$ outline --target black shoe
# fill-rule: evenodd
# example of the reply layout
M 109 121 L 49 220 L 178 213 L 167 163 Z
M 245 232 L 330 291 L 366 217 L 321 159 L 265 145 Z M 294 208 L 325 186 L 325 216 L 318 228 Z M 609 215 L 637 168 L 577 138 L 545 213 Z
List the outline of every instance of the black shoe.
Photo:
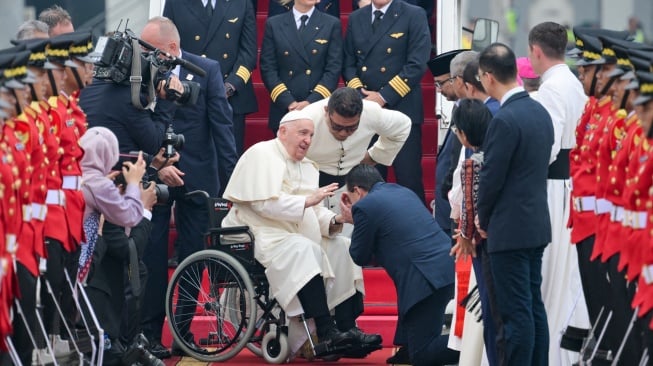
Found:
M 159 342 L 161 341 L 150 340 L 149 343 L 147 350 L 151 355 L 159 359 L 166 359 L 171 357 L 171 352 L 165 347 Z
M 181 347 L 177 341 L 173 340 L 171 348 L 171 354 L 174 356 L 188 356 L 188 355 Z M 198 353 L 200 353 L 204 352 L 204 350 L 195 344 L 193 340 L 194 339 L 192 335 L 191 335 L 189 339 L 185 342 L 187 346 Z
M 319 338 L 318 336 L 319 344 L 327 344 L 332 347 L 344 345 L 348 345 L 355 344 L 356 340 L 353 335 L 348 332 L 340 332 L 335 327 L 329 329 L 326 334 Z
M 377 345 L 382 343 L 382 339 L 381 335 L 377 334 L 368 334 L 364 333 L 359 327 L 354 327 L 349 330 L 346 333 L 350 334 L 355 341 L 360 344 L 369 345 Z
M 411 364 L 411 363 L 407 346 L 401 346 L 399 349 L 393 356 L 389 357 L 386 361 L 387 364 Z

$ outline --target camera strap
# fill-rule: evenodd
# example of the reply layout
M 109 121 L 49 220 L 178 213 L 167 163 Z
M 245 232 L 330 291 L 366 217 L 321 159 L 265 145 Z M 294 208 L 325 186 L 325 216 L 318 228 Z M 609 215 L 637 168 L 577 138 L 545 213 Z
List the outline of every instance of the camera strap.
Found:
M 131 99 L 133 106 L 139 109 L 149 109 L 154 112 L 156 101 L 154 88 L 152 80 L 149 81 L 147 87 L 148 91 L 147 98 L 148 105 L 142 106 L 140 98 L 141 84 L 143 80 L 141 72 L 141 49 L 137 38 L 131 39 L 133 49 L 131 71 L 131 75 L 129 79 L 131 87 Z

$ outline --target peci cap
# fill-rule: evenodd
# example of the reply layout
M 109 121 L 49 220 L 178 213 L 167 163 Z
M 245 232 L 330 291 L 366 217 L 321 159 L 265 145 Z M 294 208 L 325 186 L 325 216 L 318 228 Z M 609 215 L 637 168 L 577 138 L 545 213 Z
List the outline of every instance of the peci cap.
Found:
M 460 53 L 464 51 L 470 51 L 470 49 L 458 49 L 439 54 L 435 57 L 427 62 L 427 64 L 434 78 L 435 77 L 446 74 L 450 72 L 450 63 L 453 58 Z
M 644 104 L 653 99 L 653 73 L 649 72 L 641 71 L 637 71 L 636 76 L 639 82 L 639 96 L 633 101 L 633 105 L 639 105 Z
M 304 120 L 304 119 L 313 121 L 313 119 L 308 113 L 302 110 L 294 110 L 285 114 L 282 118 L 279 123 L 281 125 L 285 123 L 294 121 L 299 120 Z

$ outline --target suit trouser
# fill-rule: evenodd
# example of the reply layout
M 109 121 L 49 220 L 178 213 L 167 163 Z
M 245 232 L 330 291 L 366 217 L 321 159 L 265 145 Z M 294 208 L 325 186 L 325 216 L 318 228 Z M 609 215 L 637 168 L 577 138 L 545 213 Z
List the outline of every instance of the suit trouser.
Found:
M 160 341 L 165 315 L 165 300 L 168 278 L 167 255 L 169 224 L 171 212 L 171 205 L 158 205 L 154 207 L 152 221 L 153 228 L 149 242 L 144 254 L 143 261 L 147 268 L 148 277 L 147 284 L 144 290 L 142 308 L 142 331 L 148 339 Z M 175 197 L 175 221 L 178 234 L 178 249 L 179 263 L 192 254 L 205 248 L 204 241 L 204 234 L 208 229 L 208 215 L 206 203 L 203 198 L 196 197 L 192 199 L 184 197 L 182 193 L 176 192 Z
M 236 114 L 234 113 L 232 118 L 233 124 L 233 129 L 235 140 L 236 146 L 236 150 L 239 157 L 244 151 L 246 127 L 245 114 Z M 226 182 L 229 180 L 222 180 L 222 176 L 220 182 Z
M 487 245 L 484 241 L 476 246 L 476 257 L 471 259 L 475 275 L 481 303 L 483 330 L 483 335 L 484 343 L 489 365 L 494 366 L 498 365 L 498 358 L 496 344 L 496 338 L 497 326 L 495 322 L 492 309 L 497 307 L 492 303 L 494 297 L 489 295 L 492 290 L 492 284 L 491 271 L 489 267 L 488 254 L 486 248 Z
M 522 249 L 489 253 L 494 293 L 498 312 L 501 318 L 502 324 L 497 335 L 497 350 L 500 364 L 514 366 L 529 365 L 533 366 L 548 365 L 549 334 L 546 313 L 542 299 L 541 291 L 542 275 L 542 258 L 545 245 L 536 248 Z
M 416 366 L 431 366 L 440 364 L 440 360 L 446 347 L 446 343 L 442 344 L 446 338 L 440 336 L 442 331 L 445 309 L 454 292 L 454 284 L 451 284 L 435 290 L 432 294 L 411 307 L 402 318 L 401 328 L 406 341 L 412 364 Z
M 426 202 L 422 177 L 422 124 L 412 124 L 410 133 L 406 141 L 394 160 L 393 165 L 396 182 L 401 185 L 412 190 L 418 196 L 422 202 Z M 387 177 L 387 167 L 377 164 L 377 168 L 384 177 Z

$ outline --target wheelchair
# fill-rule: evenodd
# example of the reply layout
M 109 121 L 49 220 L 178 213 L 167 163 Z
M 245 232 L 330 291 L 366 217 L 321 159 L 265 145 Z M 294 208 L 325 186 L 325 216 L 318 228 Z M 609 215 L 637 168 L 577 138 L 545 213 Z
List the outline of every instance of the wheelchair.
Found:
M 165 308 L 168 323 L 176 344 L 189 356 L 204 362 L 224 362 L 235 356 L 245 347 L 258 356 L 273 364 L 279 364 L 288 361 L 291 352 L 288 340 L 288 327 L 285 314 L 275 299 L 271 297 L 264 267 L 254 258 L 254 236 L 247 226 L 222 228 L 221 223 L 231 207 L 231 202 L 221 198 L 210 198 L 206 192 L 196 191 L 186 195 L 202 194 L 207 200 L 209 216 L 209 229 L 205 236 L 205 249 L 189 256 L 178 265 L 168 285 Z M 301 320 L 307 335 L 309 348 L 303 355 L 310 359 L 317 358 L 334 361 L 342 357 L 353 358 L 364 358 L 370 353 L 383 347 L 379 344 L 369 345 L 349 345 L 334 346 L 323 343 L 315 344 L 306 321 L 302 315 Z
M 231 207 L 231 202 L 221 198 L 210 198 L 206 192 L 196 191 L 188 194 L 200 194 L 206 197 L 209 210 L 209 229 L 205 236 L 205 249 L 189 256 L 178 265 L 168 285 L 165 308 L 168 323 L 175 341 L 180 348 L 190 356 L 203 362 L 224 362 L 235 356 L 245 347 L 269 363 L 278 364 L 285 362 L 290 354 L 287 336 L 288 328 L 285 322 L 285 315 L 275 299 L 270 297 L 265 269 L 254 257 L 254 237 L 248 226 L 222 228 L 221 223 Z M 243 240 L 227 239 L 236 238 Z

